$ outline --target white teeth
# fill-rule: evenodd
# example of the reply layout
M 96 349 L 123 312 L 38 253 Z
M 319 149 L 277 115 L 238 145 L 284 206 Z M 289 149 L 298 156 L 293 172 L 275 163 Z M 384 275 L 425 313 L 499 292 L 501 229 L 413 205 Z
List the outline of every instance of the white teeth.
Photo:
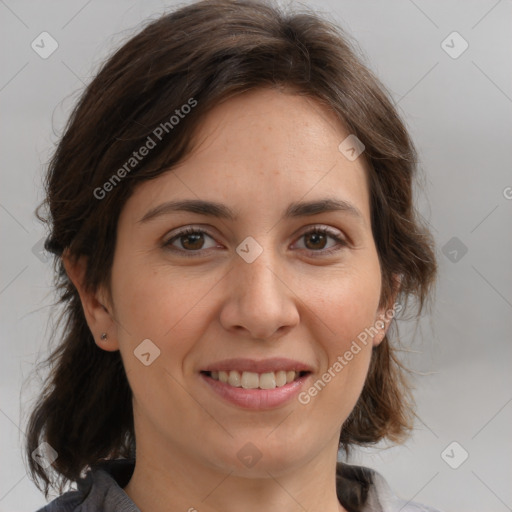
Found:
M 260 375 L 259 380 L 259 387 L 262 389 L 274 389 L 276 386 L 276 380 L 274 372 L 270 372 L 268 373 L 264 373 Z
M 282 370 L 275 372 L 268 372 L 260 374 L 253 372 L 240 372 L 233 370 L 231 371 L 214 371 L 210 372 L 211 378 L 230 385 L 234 387 L 241 387 L 245 389 L 272 389 L 283 386 L 293 381 L 298 377 L 299 373 L 293 370 L 287 371 Z
M 236 387 L 241 387 L 241 377 L 239 372 L 235 371 L 230 371 L 229 374 L 228 382 L 231 386 Z
M 279 371 L 275 373 L 276 377 L 276 386 L 279 387 L 284 385 L 287 383 L 286 374 L 288 372 L 284 371 Z
M 244 372 L 242 373 L 241 382 L 241 386 L 245 389 L 255 389 L 259 387 L 259 377 L 257 373 L 249 372 Z

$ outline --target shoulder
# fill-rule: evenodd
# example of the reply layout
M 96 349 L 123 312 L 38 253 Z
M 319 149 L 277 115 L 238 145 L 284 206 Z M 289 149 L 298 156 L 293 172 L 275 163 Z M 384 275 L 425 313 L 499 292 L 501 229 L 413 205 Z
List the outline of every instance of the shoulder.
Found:
M 45 506 L 37 510 L 37 512 L 140 512 L 136 506 L 130 499 L 123 489 L 130 479 L 134 468 L 134 460 L 128 459 L 116 459 L 102 462 L 90 469 L 83 478 L 77 481 L 78 490 L 71 490 L 56 498 Z
M 439 510 L 423 504 L 399 498 L 391 489 L 384 477 L 376 471 L 370 468 L 359 466 L 337 463 L 337 488 L 340 501 L 343 505 L 349 505 L 354 510 L 362 512 L 442 512 Z
M 74 512 L 83 502 L 84 498 L 83 494 L 78 491 L 69 491 L 64 494 L 56 498 L 45 506 L 37 510 L 36 512 Z

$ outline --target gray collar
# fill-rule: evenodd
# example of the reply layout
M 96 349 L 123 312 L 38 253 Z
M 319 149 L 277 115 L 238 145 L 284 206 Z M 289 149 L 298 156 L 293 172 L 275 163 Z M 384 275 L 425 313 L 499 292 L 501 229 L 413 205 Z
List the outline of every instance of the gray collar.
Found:
M 104 461 L 93 466 L 86 476 L 77 482 L 77 490 L 66 493 L 55 500 L 39 512 L 65 511 L 78 512 L 141 512 L 123 489 L 128 483 L 133 473 L 135 465 L 135 459 L 117 459 Z M 336 486 L 338 498 L 341 504 L 350 512 L 440 512 L 436 510 L 417 503 L 403 500 L 394 495 L 384 478 L 378 473 L 372 469 L 338 462 L 336 470 Z

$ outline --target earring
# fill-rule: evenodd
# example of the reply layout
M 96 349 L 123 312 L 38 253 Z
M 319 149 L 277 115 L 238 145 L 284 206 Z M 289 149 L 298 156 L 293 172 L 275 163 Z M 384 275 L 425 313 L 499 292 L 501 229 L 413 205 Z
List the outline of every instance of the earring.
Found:
M 107 340 L 108 336 L 106 332 L 102 332 L 100 337 L 102 341 L 103 341 Z

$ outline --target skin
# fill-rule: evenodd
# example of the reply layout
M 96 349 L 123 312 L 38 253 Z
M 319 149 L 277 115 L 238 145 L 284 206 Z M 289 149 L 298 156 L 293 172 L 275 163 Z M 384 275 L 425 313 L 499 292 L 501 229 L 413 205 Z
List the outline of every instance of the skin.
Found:
M 79 290 L 89 327 L 101 350 L 120 350 L 132 393 L 138 456 L 133 477 L 124 490 L 142 511 L 186 510 L 236 512 L 315 510 L 335 512 L 344 510 L 336 498 L 335 469 L 340 430 L 362 391 L 373 348 L 384 338 L 389 322 L 306 406 L 295 399 L 275 410 L 249 411 L 223 401 L 206 386 L 197 372 L 208 364 L 230 357 L 266 358 L 287 357 L 310 364 L 315 370 L 308 387 L 330 368 L 364 329 L 374 325 L 394 302 L 379 310 L 381 271 L 371 229 L 368 181 L 363 156 L 349 162 L 337 147 L 349 134 L 332 113 L 314 100 L 274 89 L 260 89 L 232 98 L 216 106 L 202 121 L 192 153 L 170 172 L 138 186 L 120 214 L 110 294 L 104 288 L 91 295 L 81 286 L 85 263 L 83 259 L 74 264 L 65 256 L 66 271 Z M 175 212 L 139 223 L 148 210 L 169 200 L 198 198 L 223 203 L 240 214 L 236 221 L 187 212 Z M 316 200 L 327 197 L 346 200 L 360 211 L 360 219 L 344 211 L 324 212 L 308 217 L 282 219 L 283 212 L 291 202 Z M 150 339 L 160 350 L 160 356 L 145 367 L 133 352 L 144 339 Z M 247 263 L 235 250 L 250 235 L 264 250 L 252 263 Z M 201 240 L 177 238 L 171 242 L 177 253 L 161 246 L 187 225 L 208 231 Z M 236 455 L 249 442 L 255 445 L 262 457 L 253 467 L 246 467 Z M 347 242 L 344 247 L 330 237 L 319 240 L 304 234 L 314 227 L 329 227 Z M 108 332 L 108 340 L 100 340 L 101 332 Z M 197 256 L 186 257 L 187 250 Z

